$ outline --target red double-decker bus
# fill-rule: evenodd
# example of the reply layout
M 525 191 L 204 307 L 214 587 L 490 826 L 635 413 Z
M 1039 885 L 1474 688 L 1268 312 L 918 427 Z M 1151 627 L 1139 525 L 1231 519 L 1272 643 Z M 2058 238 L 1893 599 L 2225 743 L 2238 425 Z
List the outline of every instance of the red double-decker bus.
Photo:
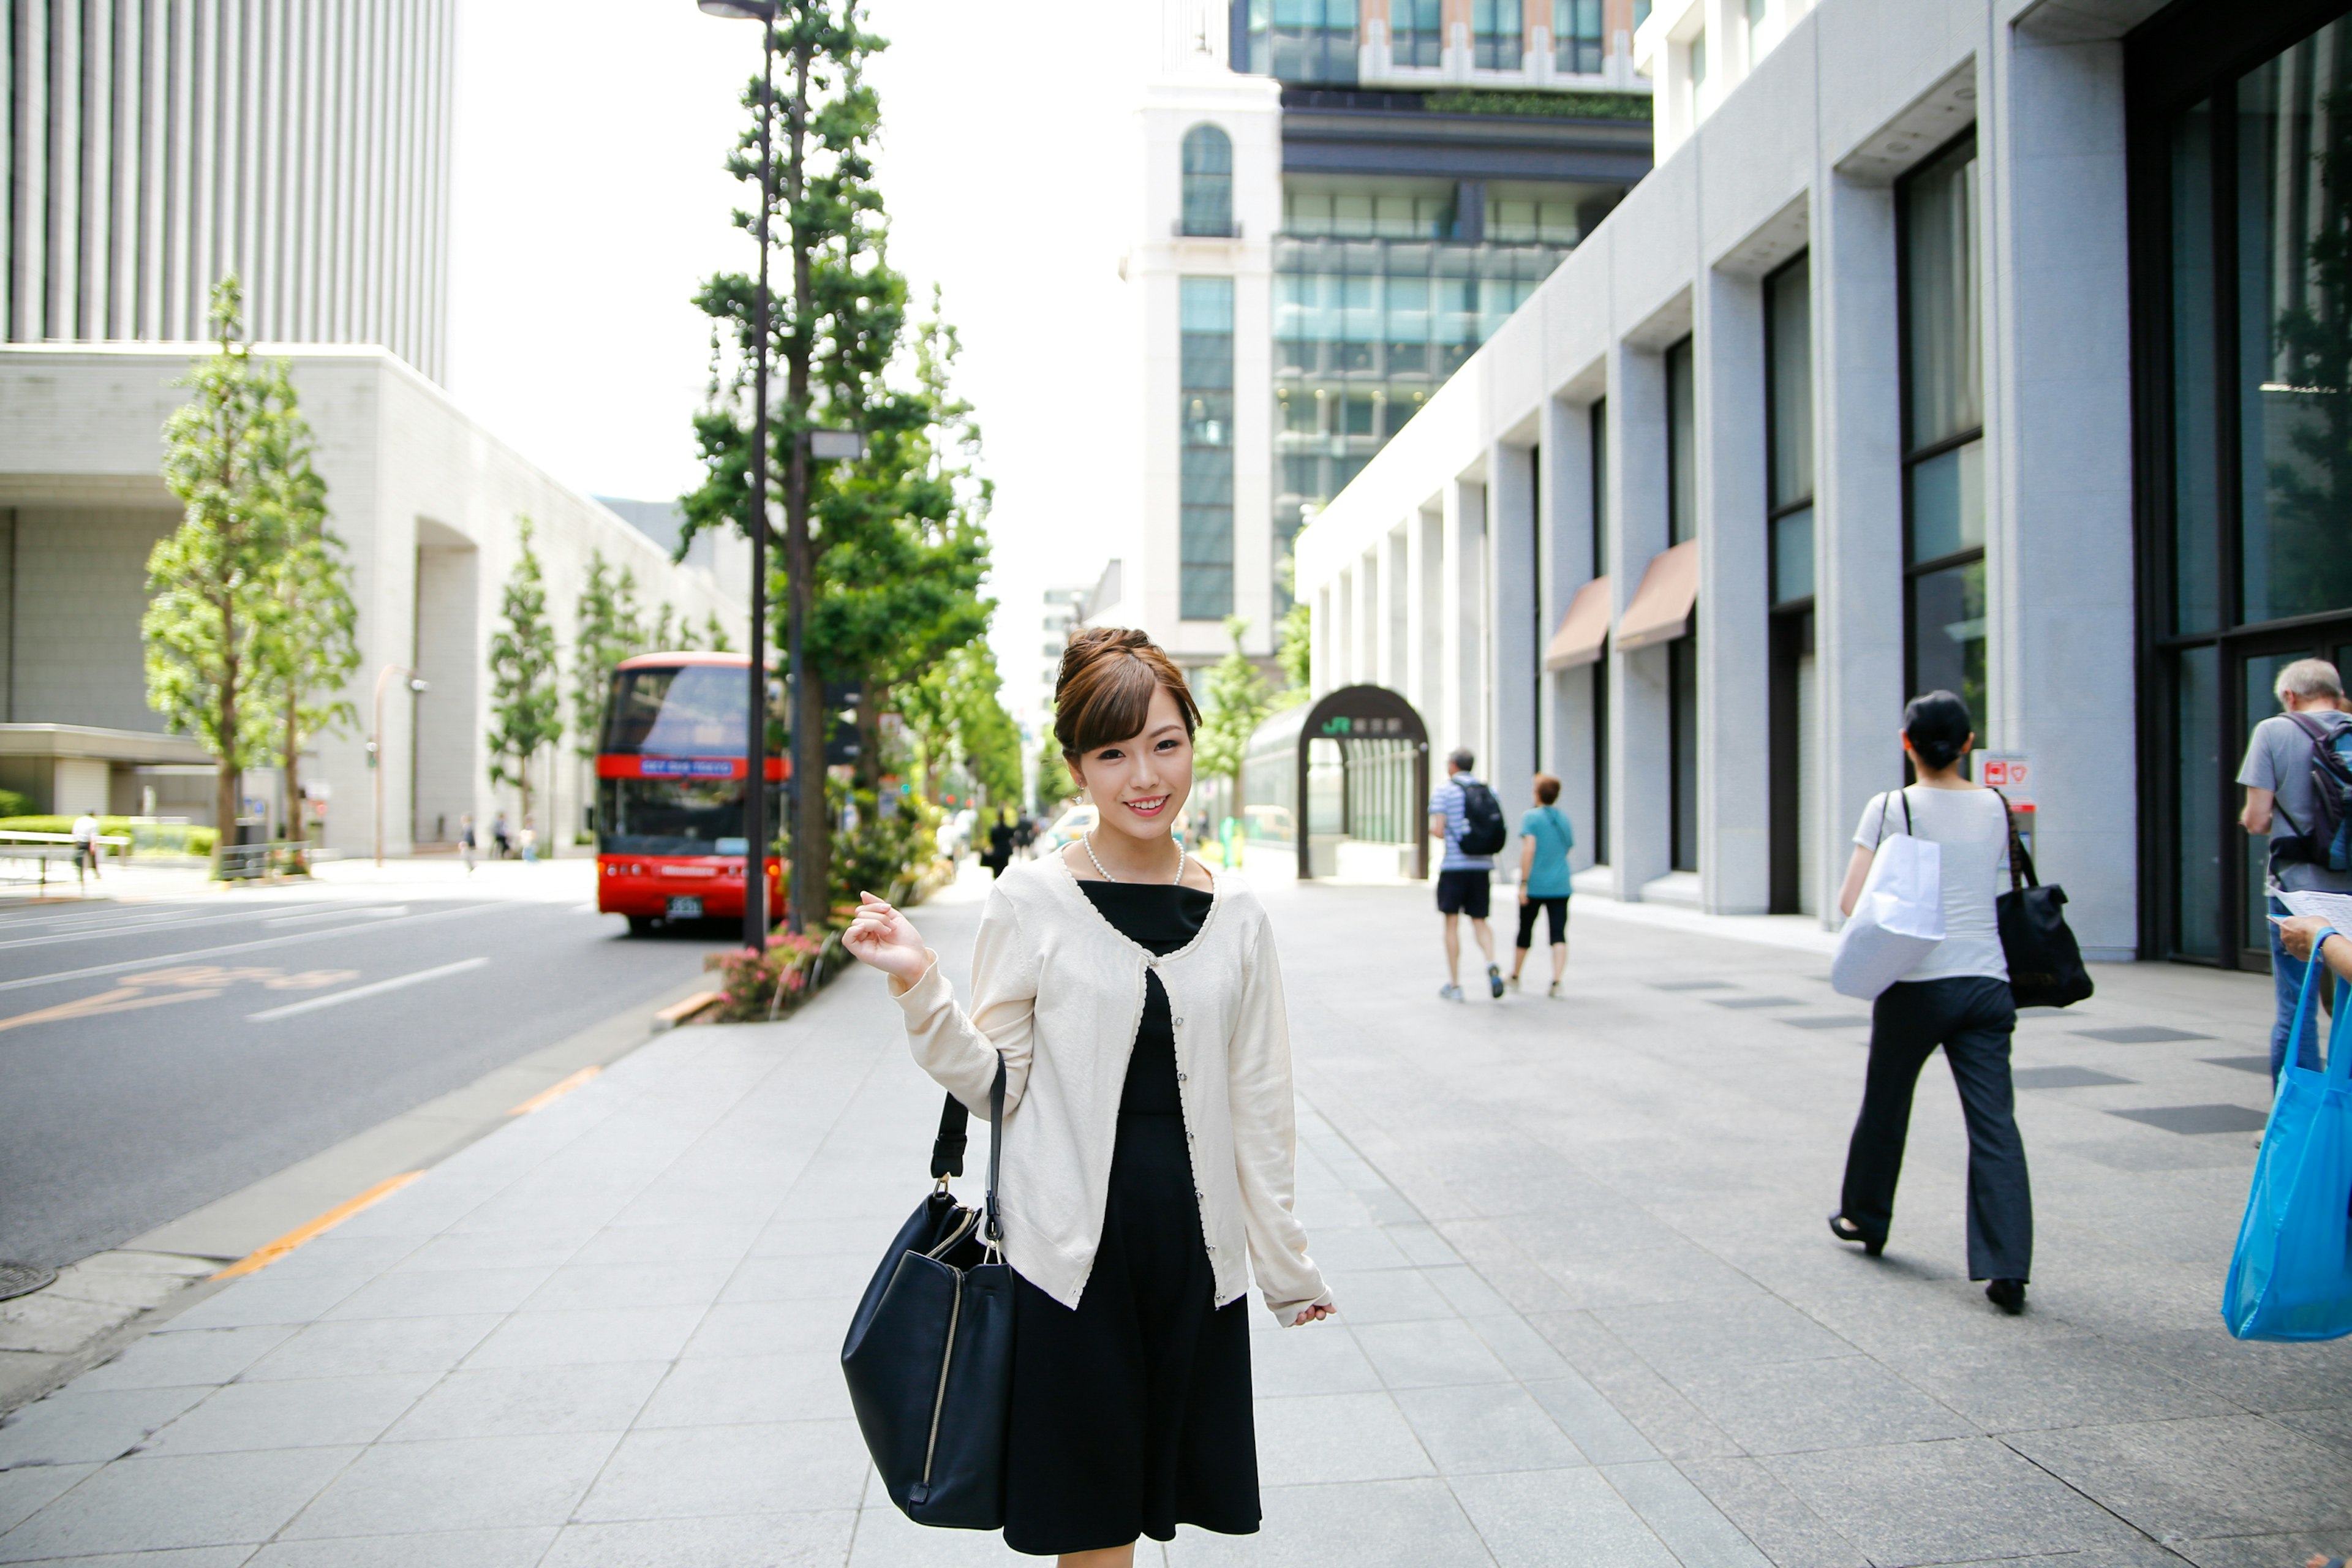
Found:
M 642 655 L 625 660 L 613 672 L 596 757 L 599 910 L 626 916 L 633 933 L 644 933 L 663 921 L 742 916 L 745 900 L 744 801 L 748 656 L 740 653 L 681 652 Z M 780 696 L 772 679 L 766 767 L 768 910 L 782 912 L 782 864 L 774 849 L 785 776 Z

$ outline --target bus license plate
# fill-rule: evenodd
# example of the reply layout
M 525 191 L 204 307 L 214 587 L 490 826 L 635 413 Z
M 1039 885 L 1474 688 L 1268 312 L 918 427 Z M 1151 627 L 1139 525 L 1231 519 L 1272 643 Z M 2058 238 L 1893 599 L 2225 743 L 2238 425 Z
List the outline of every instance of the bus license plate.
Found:
M 698 897 L 681 896 L 668 898 L 667 909 L 667 918 L 674 920 L 698 919 L 703 917 L 703 900 Z

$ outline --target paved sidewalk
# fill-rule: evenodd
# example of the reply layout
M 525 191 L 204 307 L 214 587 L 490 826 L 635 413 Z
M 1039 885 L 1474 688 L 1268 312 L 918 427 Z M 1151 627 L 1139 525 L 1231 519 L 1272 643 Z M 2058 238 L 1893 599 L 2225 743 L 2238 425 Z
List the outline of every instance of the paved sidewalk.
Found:
M 1339 1322 L 1255 1337 L 1267 1530 L 1254 1540 L 1181 1533 L 1167 1563 L 1730 1565 L 1969 1563 L 2278 1564 L 2352 1537 L 2352 1361 L 2344 1346 L 2235 1346 L 2214 1310 L 2265 1086 L 2237 1061 L 2259 1049 L 2267 983 L 2157 967 L 2102 971 L 2100 998 L 2023 1026 L 2017 1056 L 2042 1233 L 2031 1316 L 2000 1319 L 1959 1276 L 1958 1119 L 1941 1068 L 1925 1077 L 1894 1247 L 1874 1264 L 1834 1244 L 1823 1229 L 1861 1074 L 1859 1010 L 1828 994 L 1818 956 L 1582 916 L 1567 1002 L 1437 1003 L 1436 930 L 1420 890 L 1274 887 L 1303 1091 L 1300 1208 L 1343 1306 Z M 853 973 L 782 1026 L 678 1030 L 260 1274 L 239 1281 L 0 1428 L 0 1561 L 191 1568 L 1013 1562 L 993 1539 L 915 1529 L 875 1495 L 834 1361 L 849 1306 L 893 1226 L 919 1197 L 936 1094 L 912 1066 L 878 981 Z M 965 888 L 920 912 L 926 934 L 961 968 L 978 906 Z

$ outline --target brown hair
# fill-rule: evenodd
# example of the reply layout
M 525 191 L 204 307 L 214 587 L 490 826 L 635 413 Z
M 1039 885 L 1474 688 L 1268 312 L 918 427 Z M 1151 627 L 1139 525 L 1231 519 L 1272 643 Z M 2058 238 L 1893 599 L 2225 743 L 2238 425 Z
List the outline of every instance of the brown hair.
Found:
M 1143 730 L 1154 688 L 1166 688 L 1175 699 L 1189 737 L 1199 726 L 1199 710 L 1181 672 L 1143 631 L 1109 627 L 1080 630 L 1071 635 L 1061 659 L 1055 691 L 1055 733 L 1066 758 L 1126 740 Z
M 1557 802 L 1561 787 L 1560 779 L 1545 773 L 1538 773 L 1534 780 L 1534 794 L 1538 804 L 1549 806 Z

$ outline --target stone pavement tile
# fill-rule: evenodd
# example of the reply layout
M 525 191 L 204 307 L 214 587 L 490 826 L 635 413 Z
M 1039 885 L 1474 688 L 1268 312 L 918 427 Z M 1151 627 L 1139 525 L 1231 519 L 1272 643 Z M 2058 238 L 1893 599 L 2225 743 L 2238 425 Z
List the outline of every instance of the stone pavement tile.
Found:
M 1468 1387 L 1412 1389 L 1399 1392 L 1394 1399 L 1442 1475 L 1564 1468 L 1583 1465 L 1585 1459 L 1542 1405 L 1524 1389 L 1508 1385 L 1475 1385 Z
M 70 1465 L 111 1459 L 133 1447 L 205 1395 L 203 1386 L 83 1392 L 77 1384 L 18 1410 L 0 1424 L 0 1472 L 19 1466 Z
M 1389 1479 L 1434 1474 L 1434 1465 L 1393 1399 L 1385 1393 L 1296 1396 L 1255 1401 L 1254 1416 L 1262 1486 L 1270 1487 Z
M 1860 1551 L 1788 1489 L 1760 1461 L 1750 1458 L 1685 1461 L 1677 1468 L 1768 1559 L 1784 1568 L 1871 1568 Z
M 244 1289 L 268 1279 L 307 1279 L 316 1276 L 354 1272 L 374 1275 L 394 1268 L 414 1255 L 422 1244 L 420 1236 L 361 1236 L 351 1231 L 359 1218 L 379 1211 L 381 1204 L 336 1226 L 331 1233 L 315 1237 L 236 1288 Z M 387 1202 L 393 1202 L 415 1189 L 412 1186 Z
M 1555 1379 L 1571 1374 L 1573 1370 L 1563 1356 L 1522 1317 L 1514 1312 L 1508 1315 L 1478 1316 L 1468 1319 L 1471 1329 L 1505 1366 L 1513 1377 L 1524 1382 Z
M 26 1465 L 0 1471 L 0 1545 L 5 1545 L 5 1533 L 100 1468 L 98 1462 L 84 1464 Z
M 1852 1356 L 1855 1347 L 1787 1303 L 1772 1298 L 1742 1297 L 1731 1300 L 1688 1301 L 1595 1310 L 1591 1316 L 1618 1341 L 1654 1367 L 1672 1376 L 1680 1372 Z
M 1709 1568 L 1772 1568 L 1754 1545 L 1675 1465 L 1663 1461 L 1610 1467 L 1603 1472 L 1610 1482 L 1684 1564 Z
M 1568 1307 L 1591 1310 L 1763 1294 L 1752 1279 L 1714 1256 L 1686 1242 L 1659 1247 L 1653 1232 L 1650 1246 L 1640 1250 L 1599 1250 L 1539 1258 L 1546 1271 L 1556 1280 Z
M 707 1305 L 726 1282 L 737 1266 L 732 1260 L 714 1259 L 693 1262 L 668 1260 L 621 1264 L 570 1263 L 550 1272 L 520 1307 L 526 1311 L 545 1311 Z
M 2235 1341 L 2227 1334 L 2216 1315 L 2211 1322 L 2194 1330 L 2168 1331 L 2135 1336 L 2135 1344 L 2170 1371 L 2252 1409 L 2266 1412 L 2352 1406 L 2352 1356 L 2312 1354 L 2309 1346 L 2276 1342 Z
M 2292 1532 L 2200 1540 L 2177 1541 L 2168 1543 L 2174 1552 L 2201 1568 L 2300 1568 L 2315 1552 L 2329 1557 L 2346 1555 L 2347 1542 L 2343 1532 L 2329 1534 Z
M 1856 1546 L 1876 1568 L 1893 1568 L 2084 1551 L 2131 1542 L 2136 1533 L 2098 1505 L 1996 1440 L 1979 1437 L 1864 1448 L 1835 1449 L 1767 1458 L 1763 1462 L 1800 1500 Z
M 1677 1568 L 1677 1559 L 1598 1469 L 1584 1469 L 1463 1477 L 1453 1482 L 1454 1491 L 1500 1568 Z
M 759 1226 L 744 1223 L 723 1225 L 700 1223 L 685 1225 L 606 1227 L 583 1247 L 568 1261 L 581 1265 L 656 1264 L 663 1265 L 739 1260 L 749 1253 L 761 1233 Z
M 35 1561 L 23 1568 L 235 1568 L 252 1560 L 253 1548 L 249 1543 L 226 1546 L 189 1548 L 131 1553 L 113 1553 Z
M 611 1432 L 380 1443 L 367 1449 L 279 1534 L 282 1540 L 310 1540 L 424 1531 L 454 1531 L 562 1524 L 611 1455 L 620 1435 Z
M 2352 1457 L 2352 1407 L 2331 1410 L 2295 1411 L 2273 1415 L 2277 1423 Z M 0 1446 L 5 1446 L 5 1434 L 0 1434 Z
M 211 1393 L 203 1402 L 158 1432 L 142 1451 L 158 1454 L 218 1453 L 257 1449 L 338 1447 L 371 1443 L 434 1384 L 432 1373 L 394 1373 L 324 1379 L 234 1384 Z
M 850 1568 L 1012 1568 L 1017 1564 L 1034 1568 L 1051 1560 L 1016 1553 L 1003 1544 L 1000 1533 L 928 1528 L 912 1522 L 886 1500 L 875 1503 L 870 1500 L 856 1515 L 854 1542 L 847 1559 Z M 1165 1562 L 1160 1543 L 1145 1540 L 1138 1545 L 1137 1563 L 1157 1568 Z M 822 1520 L 829 1515 L 770 1516 Z M 878 1482 L 870 1495 L 879 1496 Z
M 1354 1272 L 1369 1269 L 1393 1269 L 1412 1267 L 1413 1262 L 1388 1230 L 1379 1227 L 1318 1228 L 1310 1234 L 1311 1255 L 1324 1270 Z
M 1748 1453 L 1759 1455 L 1830 1448 L 1871 1447 L 1972 1436 L 1977 1428 L 1868 1356 L 1852 1355 L 1840 1358 L 1717 1368 L 1681 1374 L 1673 1379 L 1679 1392 Z
M 441 1269 L 386 1274 L 350 1294 L 320 1317 L 323 1321 L 410 1317 L 450 1317 L 476 1314 L 505 1314 L 515 1310 L 551 1274 L 548 1267 L 487 1269 Z
M 538 1568 L 839 1568 L 847 1561 L 854 1533 L 862 1533 L 855 1510 L 735 1516 L 568 1526 Z
M 1581 1380 L 1667 1457 L 1677 1459 L 1738 1455 L 1740 1447 L 1671 1384 L 1612 1337 L 1588 1313 L 1548 1314 L 1533 1325 L 1559 1350 Z
M 1267 1488 L 1262 1495 L 1265 1521 L 1256 1536 L 1223 1536 L 1181 1526 L 1165 1559 L 1174 1568 L 1493 1568 L 1496 1562 L 1447 1485 L 1433 1479 Z
M 439 1380 L 383 1436 L 387 1442 L 624 1430 L 637 1416 L 667 1367 L 667 1362 L 645 1361 L 556 1366 L 485 1369 L 460 1368 Z
M 1516 1316 L 1516 1310 L 1474 1269 L 1466 1265 L 1419 1269 L 1420 1276 L 1436 1288 L 1455 1314 L 1471 1319 L 1494 1316 Z
M 76 1392 L 226 1384 L 295 1337 L 299 1331 L 289 1325 L 258 1325 L 247 1327 L 154 1333 L 130 1345 L 121 1355 L 75 1380 L 71 1386 Z
M 749 1251 L 755 1257 L 782 1257 L 867 1251 L 877 1260 L 893 1232 L 887 1228 L 878 1230 L 868 1219 L 826 1216 L 796 1203 L 789 1205 L 783 1215 L 757 1232 Z M 985 1137 L 975 1141 L 973 1155 L 980 1158 Z M 915 1206 L 911 1199 L 905 1206 L 910 1211 Z M 968 1156 L 967 1170 L 975 1168 Z
M 471 1233 L 446 1232 L 431 1237 L 399 1263 L 394 1272 L 544 1267 L 551 1268 L 572 1260 L 593 1237 L 568 1227 L 559 1232 L 537 1234 Z
M 173 1317 L 163 1326 L 165 1331 L 183 1332 L 196 1330 L 280 1324 L 305 1324 L 320 1318 L 345 1298 L 377 1277 L 373 1270 L 342 1269 L 304 1276 L 279 1276 L 275 1267 L 260 1274 L 241 1279 L 215 1294 Z
M 2015 1434 L 2005 1440 L 2033 1461 L 2157 1539 L 2219 1537 L 2289 1529 L 2352 1529 L 2352 1458 L 2254 1415 L 2234 1415 Z
M 341 1537 L 310 1541 L 281 1541 L 265 1546 L 248 1561 L 249 1568 L 530 1568 L 540 1562 L 558 1532 L 552 1526 L 456 1531 L 430 1531 L 371 1537 Z
M 509 1316 L 465 1359 L 467 1368 L 532 1367 L 671 1359 L 677 1355 L 701 1321 L 706 1309 L 699 1303 L 683 1306 L 612 1308 L 562 1311 L 523 1311 Z
M 1422 1270 L 1407 1268 L 1358 1271 L 1325 1268 L 1325 1277 L 1334 1300 L 1351 1324 L 1367 1325 L 1456 1318 L 1459 1314 Z
M 441 1373 L 455 1365 L 497 1325 L 500 1319 L 490 1314 L 454 1317 L 378 1319 L 319 1322 L 299 1331 L 241 1373 L 248 1381 L 324 1378 L 389 1373 Z
M 1572 1375 L 1560 1379 L 1527 1384 L 1528 1391 L 1538 1399 L 1590 1462 L 1596 1464 L 1635 1462 L 1658 1458 L 1657 1450 L 1613 1405 L 1583 1378 Z
M 745 1258 L 734 1270 L 717 1297 L 721 1304 L 753 1303 L 780 1300 L 823 1300 L 856 1302 L 878 1264 L 880 1248 L 875 1250 Z
M 580 1522 L 841 1510 L 858 1506 L 870 1466 L 854 1422 L 808 1422 L 635 1431 L 627 1435 L 575 1513 Z
M 1369 1324 L 1351 1331 L 1387 1386 L 1393 1388 L 1507 1382 L 1511 1374 L 1466 1324 L 1455 1318 L 1431 1321 Z
M 683 1351 L 686 1358 L 749 1356 L 823 1349 L 837 1352 L 855 1306 L 854 1300 L 829 1300 L 741 1303 L 714 1307 L 707 1312 Z
M 1386 1226 L 1379 1232 L 1394 1244 L 1409 1263 L 1420 1267 L 1444 1267 L 1463 1260 L 1434 1226 L 1423 1223 Z
M 761 1356 L 688 1359 L 675 1363 L 633 1425 L 641 1428 L 702 1426 L 849 1418 L 853 1413 L 836 1351 L 795 1352 Z
M 356 1448 L 327 1448 L 175 1457 L 133 1457 L 110 1463 L 0 1538 L 0 1563 L 22 1563 L 44 1558 L 260 1542 L 273 1535 L 357 1456 Z
M 1306 1331 L 1254 1334 L 1251 1342 L 1251 1378 L 1254 1393 L 1261 1399 L 1300 1394 L 1378 1392 L 1384 1386 L 1345 1321 L 1326 1321 Z
M 1927 1347 L 1888 1359 L 1902 1376 L 1985 1431 L 2000 1432 L 2234 1414 L 2238 1408 L 2211 1392 L 2168 1373 L 2144 1352 L 2090 1335 L 2069 1334 L 2059 1338 L 2024 1341 L 1998 1348 L 1972 1345 Z

